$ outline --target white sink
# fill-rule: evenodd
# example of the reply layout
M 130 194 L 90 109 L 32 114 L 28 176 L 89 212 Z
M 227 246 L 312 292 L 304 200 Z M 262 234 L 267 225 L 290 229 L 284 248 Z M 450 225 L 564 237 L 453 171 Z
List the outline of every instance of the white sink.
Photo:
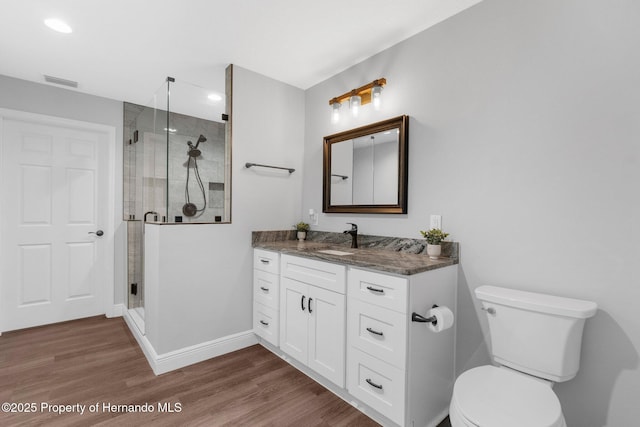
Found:
M 342 256 L 354 254 L 351 252 L 347 252 L 336 250 L 327 249 L 325 250 L 319 250 L 316 252 L 324 253 L 332 255 Z

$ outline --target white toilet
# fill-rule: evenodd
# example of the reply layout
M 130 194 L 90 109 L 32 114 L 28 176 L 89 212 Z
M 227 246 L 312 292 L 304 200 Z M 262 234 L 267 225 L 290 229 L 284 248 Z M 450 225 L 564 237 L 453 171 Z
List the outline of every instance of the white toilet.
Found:
M 491 286 L 481 286 L 475 290 L 476 296 L 482 303 L 482 309 L 487 313 L 491 338 L 493 359 L 499 366 L 486 365 L 471 369 L 460 375 L 455 382 L 450 407 L 450 419 L 452 427 L 562 427 L 566 426 L 559 401 L 551 387 L 556 382 L 568 381 L 575 376 L 579 368 L 582 335 L 585 319 L 594 315 L 598 306 L 592 302 Z

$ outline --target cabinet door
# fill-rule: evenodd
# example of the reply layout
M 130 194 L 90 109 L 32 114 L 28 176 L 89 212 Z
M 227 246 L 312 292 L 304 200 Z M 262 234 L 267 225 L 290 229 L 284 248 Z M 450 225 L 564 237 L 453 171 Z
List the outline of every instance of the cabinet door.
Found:
M 285 277 L 281 278 L 280 299 L 280 348 L 286 353 L 300 361 L 306 364 L 308 355 L 307 334 L 309 315 L 307 310 L 308 302 L 308 285 Z
M 308 310 L 310 315 L 309 332 L 309 343 L 308 366 L 339 386 L 344 388 L 345 364 L 345 295 L 329 291 L 310 285 L 309 290 L 310 299 L 308 303 Z

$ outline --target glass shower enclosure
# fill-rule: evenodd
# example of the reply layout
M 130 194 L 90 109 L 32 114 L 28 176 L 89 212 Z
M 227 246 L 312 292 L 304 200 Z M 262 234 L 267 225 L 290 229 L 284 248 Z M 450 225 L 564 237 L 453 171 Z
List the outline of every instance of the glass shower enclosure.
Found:
M 209 89 L 168 77 L 146 106 L 124 102 L 124 219 L 127 223 L 128 305 L 129 313 L 144 334 L 144 222 L 164 224 L 184 224 L 229 223 L 231 219 L 231 201 L 230 192 L 231 172 L 230 127 L 228 120 L 231 66 L 226 70 L 221 89 Z

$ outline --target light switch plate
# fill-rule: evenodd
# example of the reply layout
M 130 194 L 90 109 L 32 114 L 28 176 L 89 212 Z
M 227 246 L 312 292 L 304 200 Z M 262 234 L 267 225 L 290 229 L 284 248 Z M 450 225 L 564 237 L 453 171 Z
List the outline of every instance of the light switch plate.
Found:
M 313 209 L 309 209 L 309 217 L 310 225 L 318 225 L 318 213 Z

